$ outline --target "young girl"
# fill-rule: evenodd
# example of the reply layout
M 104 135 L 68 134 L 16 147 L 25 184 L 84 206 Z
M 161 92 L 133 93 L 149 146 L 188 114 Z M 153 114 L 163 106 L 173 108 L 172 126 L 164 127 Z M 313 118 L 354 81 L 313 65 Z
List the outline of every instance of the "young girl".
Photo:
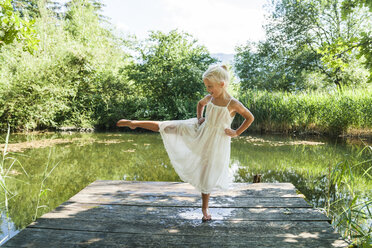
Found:
M 191 184 L 202 194 L 202 210 L 203 216 L 202 221 L 212 220 L 208 207 L 210 194 L 213 188 L 217 188 L 225 190 L 229 189 L 229 185 L 233 180 L 233 176 L 229 168 L 230 154 L 230 147 L 231 137 L 239 136 L 242 133 L 250 126 L 254 119 L 250 111 L 241 103 L 227 92 L 227 88 L 229 81 L 229 75 L 226 66 L 215 65 L 210 67 L 203 75 L 203 80 L 206 88 L 209 94 L 199 101 L 197 105 L 197 118 L 184 120 L 158 121 L 141 121 L 121 119 L 117 123 L 118 127 L 128 126 L 132 129 L 139 127 L 154 131 L 159 131 L 171 162 L 176 172 L 182 180 Z M 231 129 L 230 126 L 236 113 L 242 115 L 245 119 L 239 128 L 235 130 Z M 203 117 L 203 111 L 206 106 L 205 117 Z

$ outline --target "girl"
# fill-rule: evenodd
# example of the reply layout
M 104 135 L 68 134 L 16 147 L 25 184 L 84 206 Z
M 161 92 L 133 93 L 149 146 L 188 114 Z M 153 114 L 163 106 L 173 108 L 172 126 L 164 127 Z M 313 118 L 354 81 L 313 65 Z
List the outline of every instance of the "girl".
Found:
M 208 206 L 210 194 L 213 188 L 217 188 L 227 190 L 230 184 L 233 180 L 233 175 L 229 168 L 231 137 L 239 136 L 242 133 L 250 126 L 254 119 L 252 113 L 241 103 L 227 92 L 227 88 L 229 81 L 229 75 L 226 66 L 213 65 L 203 75 L 203 80 L 206 88 L 209 94 L 199 101 L 197 105 L 197 118 L 182 120 L 162 121 L 141 121 L 121 119 L 117 123 L 118 127 L 128 126 L 132 129 L 139 127 L 158 132 L 160 132 L 162 139 L 171 162 L 175 170 L 182 180 L 191 184 L 202 194 L 202 222 L 211 220 Z M 235 130 L 231 129 L 230 126 L 236 113 L 242 115 L 245 119 L 239 128 Z M 206 106 L 205 119 L 203 116 L 203 111 Z

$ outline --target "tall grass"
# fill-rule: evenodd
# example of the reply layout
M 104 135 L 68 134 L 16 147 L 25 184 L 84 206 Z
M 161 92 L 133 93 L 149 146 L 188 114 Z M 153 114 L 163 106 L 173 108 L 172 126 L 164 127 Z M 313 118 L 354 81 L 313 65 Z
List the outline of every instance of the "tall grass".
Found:
M 7 233 L 0 241 L 0 245 L 1 245 L 11 238 L 10 214 L 10 205 L 9 203 L 11 199 L 17 196 L 17 193 L 14 193 L 15 190 L 10 189 L 12 184 L 11 181 L 20 181 L 20 180 L 11 175 L 12 170 L 16 165 L 20 167 L 23 171 L 26 176 L 29 177 L 28 173 L 26 171 L 23 167 L 19 160 L 14 157 L 11 157 L 11 152 L 8 151 L 8 147 L 10 134 L 10 126 L 8 126 L 7 134 L 5 140 L 5 145 L 1 155 L 2 155 L 0 162 L 0 186 L 2 190 L 0 194 L 3 195 L 3 202 L 0 203 L 1 206 L 4 206 L 4 209 L 7 222 Z M 34 221 L 40 215 L 38 209 L 48 207 L 41 204 L 41 200 L 43 196 L 47 196 L 47 192 L 51 190 L 45 186 L 45 182 L 59 163 L 54 164 L 48 172 L 50 165 L 52 150 L 50 150 L 48 160 L 43 173 L 38 194 L 36 199 L 36 203 L 35 212 L 33 219 Z M 26 183 L 25 181 L 21 181 L 22 183 Z
M 7 187 L 7 182 L 9 179 L 13 179 L 8 174 L 12 171 L 11 170 L 16 163 L 21 167 L 24 173 L 28 176 L 27 172 L 24 170 L 23 166 L 19 163 L 17 159 L 9 156 L 9 153 L 7 149 L 8 147 L 10 132 L 10 128 L 8 125 L 8 129 L 5 141 L 5 145 L 3 151 L 2 150 L 2 155 L 0 163 L 0 181 L 1 193 L 4 198 L 4 202 L 0 204 L 5 206 L 5 213 L 7 221 L 7 228 L 8 232 L 2 240 L 0 240 L 0 245 L 8 239 L 10 238 L 10 232 L 11 226 L 10 228 L 9 206 L 9 200 L 10 200 L 18 194 L 15 193 Z M 10 164 L 9 166 L 7 165 Z
M 371 180 L 372 162 L 372 158 L 365 161 L 354 164 L 347 160 L 339 163 L 334 166 L 334 168 L 329 167 L 328 180 L 326 199 L 327 205 L 322 209 L 332 220 L 332 225 L 342 236 L 346 240 L 354 247 L 360 247 L 364 248 L 371 247 L 372 241 L 372 201 L 370 198 L 372 192 L 366 192 L 366 195 L 361 194 L 364 192 L 359 192 L 355 190 L 356 178 L 354 175 L 355 171 L 361 171 L 366 180 Z M 366 146 L 359 154 L 366 152 L 372 155 L 372 146 Z M 345 197 L 344 191 L 348 191 L 350 196 L 351 197 Z M 333 190 L 337 192 L 333 196 L 329 193 Z
M 249 108 L 255 117 L 255 120 L 252 125 L 252 129 L 263 131 L 269 131 L 292 132 L 297 131 L 302 132 L 315 131 L 333 134 L 339 134 L 347 132 L 350 128 L 363 129 L 372 129 L 372 88 L 365 89 L 347 89 L 342 91 L 322 92 L 304 92 L 297 94 L 282 92 L 274 92 L 251 90 L 241 93 L 239 98 L 242 103 Z M 242 119 L 237 117 L 234 124 L 236 126 Z

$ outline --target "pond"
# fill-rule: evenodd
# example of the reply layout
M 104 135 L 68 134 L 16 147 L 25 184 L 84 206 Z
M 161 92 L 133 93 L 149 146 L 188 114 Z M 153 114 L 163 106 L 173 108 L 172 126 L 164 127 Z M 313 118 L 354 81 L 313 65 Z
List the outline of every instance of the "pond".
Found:
M 1 240 L 8 235 L 13 236 L 32 222 L 34 218 L 50 211 L 73 196 L 90 183 L 96 180 L 127 180 L 150 181 L 181 181 L 170 163 L 159 134 L 155 133 L 123 132 L 117 133 L 47 133 L 11 134 L 8 149 L 10 153 L 4 167 L 9 168 L 14 158 L 17 160 L 10 169 L 6 181 L 6 186 L 12 194 L 9 203 L 9 220 L 5 216 L 4 193 L 2 193 L 2 227 Z M 251 183 L 255 174 L 262 174 L 262 182 L 290 182 L 304 195 L 309 203 L 318 208 L 324 208 L 327 203 L 327 193 L 331 198 L 339 194 L 350 197 L 349 191 L 332 192 L 327 190 L 329 170 L 333 168 L 342 161 L 347 161 L 353 165 L 371 158 L 370 153 L 365 152 L 366 141 L 359 139 L 332 139 L 321 137 L 297 137 L 293 136 L 249 134 L 232 139 L 231 160 L 230 166 L 234 172 L 235 182 L 247 182 Z M 371 199 L 372 182 L 361 176 L 371 164 L 365 163 L 352 168 L 353 176 L 357 179 L 354 187 L 356 192 L 360 195 L 359 200 Z M 336 212 L 342 210 L 342 202 L 334 206 Z M 6 135 L 2 134 L 0 144 L 4 144 Z M 5 145 L 0 145 L 2 151 Z

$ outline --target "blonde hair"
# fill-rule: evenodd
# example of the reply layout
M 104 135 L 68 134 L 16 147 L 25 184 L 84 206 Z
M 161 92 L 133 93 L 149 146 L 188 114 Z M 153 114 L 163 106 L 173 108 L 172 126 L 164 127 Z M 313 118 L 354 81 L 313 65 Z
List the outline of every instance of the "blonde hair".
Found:
M 203 74 L 202 78 L 204 79 L 208 79 L 209 81 L 217 83 L 224 82 L 224 87 L 227 87 L 229 83 L 230 77 L 229 79 L 229 74 L 225 65 L 211 65 Z

